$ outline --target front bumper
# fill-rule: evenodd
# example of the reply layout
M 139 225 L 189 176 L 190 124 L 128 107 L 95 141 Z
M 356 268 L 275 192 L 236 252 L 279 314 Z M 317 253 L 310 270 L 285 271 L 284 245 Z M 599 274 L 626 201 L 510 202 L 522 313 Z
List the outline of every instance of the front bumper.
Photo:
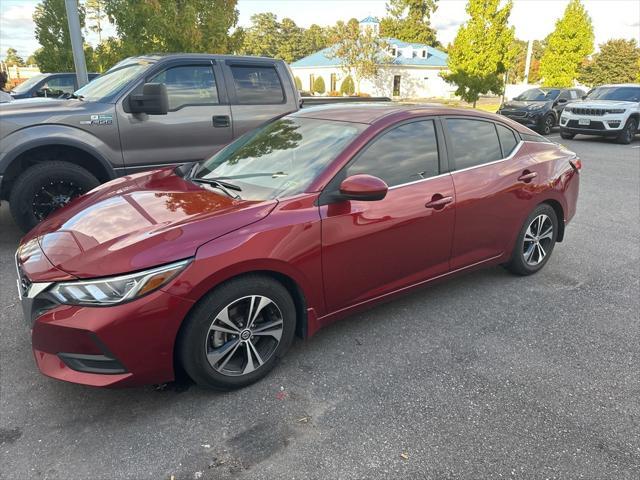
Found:
M 526 112 L 523 116 L 519 111 L 518 113 L 510 111 L 498 110 L 496 113 L 504 116 L 512 120 L 531 128 L 536 128 L 541 126 L 542 120 L 544 117 L 544 113 L 540 112 Z
M 612 136 L 617 136 L 624 127 L 625 123 L 624 116 L 617 114 L 609 114 L 593 116 L 578 115 L 564 112 L 561 117 L 560 122 L 560 126 L 561 130 L 577 134 Z M 580 124 L 588 121 L 587 125 Z
M 176 337 L 181 323 L 192 306 L 192 301 L 167 293 L 161 289 L 148 295 L 124 304 L 105 307 L 92 307 L 61 305 L 42 313 L 33 323 L 32 344 L 35 360 L 41 372 L 49 377 L 80 384 L 103 387 L 123 387 L 163 383 L 174 379 L 173 351 Z

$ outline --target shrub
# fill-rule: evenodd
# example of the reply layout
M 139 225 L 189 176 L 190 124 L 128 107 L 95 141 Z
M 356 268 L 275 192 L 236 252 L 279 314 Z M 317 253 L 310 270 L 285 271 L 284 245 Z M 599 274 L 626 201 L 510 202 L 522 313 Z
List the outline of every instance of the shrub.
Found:
M 359 97 L 368 98 L 372 96 L 368 93 L 367 93 L 362 92 L 358 94 Z
M 333 91 L 328 92 L 328 96 L 333 97 L 338 97 L 343 95 L 338 91 L 333 90 Z
M 302 90 L 302 83 L 301 79 L 297 76 L 295 76 L 294 79 L 295 86 L 297 89 L 298 90 Z
M 323 78 L 324 77 L 318 76 L 314 81 L 313 85 L 313 89 L 314 93 L 324 94 L 326 90 L 325 88 L 325 84 Z
M 353 95 L 355 92 L 355 86 L 353 80 L 351 76 L 347 76 L 342 82 L 341 84 L 340 91 L 343 95 Z

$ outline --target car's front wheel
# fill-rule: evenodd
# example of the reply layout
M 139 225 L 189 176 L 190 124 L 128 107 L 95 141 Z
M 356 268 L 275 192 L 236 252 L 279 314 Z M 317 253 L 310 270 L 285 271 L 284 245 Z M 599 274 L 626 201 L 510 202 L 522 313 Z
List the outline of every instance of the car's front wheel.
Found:
M 268 277 L 260 275 L 247 275 L 229 281 L 212 291 L 199 302 L 186 320 L 178 339 L 178 351 L 179 359 L 185 371 L 197 384 L 220 390 L 226 390 L 244 387 L 264 377 L 287 351 L 293 340 L 296 322 L 296 310 L 291 296 L 283 285 Z
M 575 137 L 575 134 L 568 131 L 564 130 L 561 129 L 560 135 L 562 139 L 571 140 Z
M 549 135 L 552 131 L 552 130 L 555 125 L 555 117 L 551 114 L 547 114 L 543 119 L 538 132 L 544 135 Z
M 623 144 L 629 144 L 632 142 L 638 128 L 638 124 L 636 118 L 630 118 L 626 123 L 624 128 L 618 135 L 617 142 Z
M 510 260 L 505 266 L 510 272 L 520 275 L 530 275 L 542 269 L 549 259 L 556 243 L 558 228 L 558 220 L 554 209 L 549 204 L 541 204 L 531 213 L 524 223 L 520 231 Z

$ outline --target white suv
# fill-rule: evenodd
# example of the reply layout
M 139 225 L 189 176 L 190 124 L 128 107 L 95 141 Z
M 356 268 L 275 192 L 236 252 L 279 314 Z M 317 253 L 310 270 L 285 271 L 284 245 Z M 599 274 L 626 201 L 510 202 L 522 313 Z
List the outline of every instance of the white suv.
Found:
M 582 101 L 568 104 L 561 115 L 560 124 L 561 138 L 566 139 L 572 139 L 576 134 L 595 135 L 607 137 L 615 137 L 619 143 L 630 144 L 639 128 L 640 122 L 640 84 L 621 84 L 619 85 L 606 85 L 595 88 Z

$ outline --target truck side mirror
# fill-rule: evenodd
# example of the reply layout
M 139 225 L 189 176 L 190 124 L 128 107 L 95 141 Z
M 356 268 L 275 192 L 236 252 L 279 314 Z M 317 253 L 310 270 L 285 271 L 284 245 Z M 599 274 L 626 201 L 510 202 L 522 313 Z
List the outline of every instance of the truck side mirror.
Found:
M 168 111 L 168 95 L 166 85 L 162 83 L 145 83 L 142 88 L 142 93 L 135 93 L 130 95 L 129 100 L 129 109 L 131 113 L 143 113 L 151 115 L 165 115 Z

